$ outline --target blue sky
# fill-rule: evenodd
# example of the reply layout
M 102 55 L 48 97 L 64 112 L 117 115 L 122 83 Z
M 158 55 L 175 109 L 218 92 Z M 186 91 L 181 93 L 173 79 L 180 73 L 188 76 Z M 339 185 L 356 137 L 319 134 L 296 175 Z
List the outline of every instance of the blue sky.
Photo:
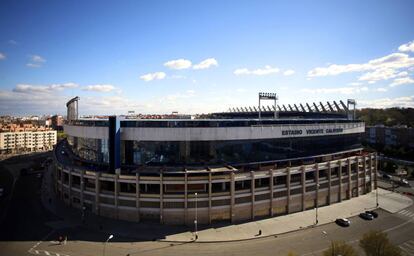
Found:
M 169 113 L 173 111 L 184 113 L 203 113 L 226 110 L 230 107 L 257 105 L 257 93 L 261 91 L 278 93 L 281 104 L 319 101 L 356 99 L 359 107 L 414 107 L 414 1 L 404 1 L 9 1 L 0 1 L 0 114 L 20 115 L 65 113 L 65 102 L 73 96 L 80 96 L 81 114 L 125 114 L 129 109 L 139 113 Z

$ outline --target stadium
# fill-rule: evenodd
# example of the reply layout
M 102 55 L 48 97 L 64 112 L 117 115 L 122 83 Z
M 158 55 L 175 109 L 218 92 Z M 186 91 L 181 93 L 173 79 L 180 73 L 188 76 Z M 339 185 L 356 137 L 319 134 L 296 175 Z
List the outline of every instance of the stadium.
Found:
M 54 150 L 55 170 L 55 189 L 60 198 L 69 206 L 110 218 L 132 221 L 143 221 L 150 220 L 168 224 L 209 224 L 222 221 L 234 223 L 266 217 L 278 216 L 325 206 L 354 198 L 376 189 L 376 154 L 362 150 L 361 137 L 365 130 L 364 123 L 355 119 L 355 101 L 305 104 L 281 106 L 276 104 L 277 96 L 271 93 L 259 93 L 259 107 L 233 108 L 226 112 L 204 115 L 197 118 L 139 119 L 128 116 L 111 116 L 102 119 L 78 118 L 78 97 L 67 102 L 68 120 L 64 127 L 67 139 L 58 143 Z M 263 107 L 260 100 L 272 100 L 275 105 Z

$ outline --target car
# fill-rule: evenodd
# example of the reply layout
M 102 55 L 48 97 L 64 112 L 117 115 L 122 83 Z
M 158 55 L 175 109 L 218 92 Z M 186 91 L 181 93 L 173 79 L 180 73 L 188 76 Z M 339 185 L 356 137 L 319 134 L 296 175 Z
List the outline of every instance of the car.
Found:
M 405 179 L 401 179 L 399 183 L 404 186 L 410 187 L 408 186 L 410 186 L 409 182 Z
M 383 179 L 390 180 L 391 180 L 392 176 L 388 174 L 383 173 L 385 174 L 382 175 Z
M 360 218 L 367 220 L 373 220 L 374 218 L 374 216 L 366 212 L 361 213 L 359 214 Z
M 350 222 L 351 224 L 350 220 L 349 220 L 345 218 L 338 218 L 340 219 L 336 219 L 335 222 L 337 224 L 341 226 L 346 227 L 350 226 Z
M 366 213 L 370 214 L 375 218 L 379 217 L 378 216 L 378 213 L 374 211 L 366 211 Z

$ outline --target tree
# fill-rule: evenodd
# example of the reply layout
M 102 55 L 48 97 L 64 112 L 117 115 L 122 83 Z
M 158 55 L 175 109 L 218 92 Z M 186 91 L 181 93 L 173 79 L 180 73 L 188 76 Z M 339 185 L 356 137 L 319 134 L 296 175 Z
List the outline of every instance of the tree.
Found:
M 390 242 L 387 236 L 387 234 L 381 231 L 370 231 L 365 233 L 360 240 L 359 245 L 364 251 L 367 256 L 401 256 L 402 254 L 401 249 Z
M 323 255 L 326 256 L 340 256 L 338 255 L 345 256 L 356 256 L 358 255 L 354 249 L 353 248 L 353 247 L 347 244 L 343 241 L 332 241 L 331 244 L 330 248 L 323 252 Z

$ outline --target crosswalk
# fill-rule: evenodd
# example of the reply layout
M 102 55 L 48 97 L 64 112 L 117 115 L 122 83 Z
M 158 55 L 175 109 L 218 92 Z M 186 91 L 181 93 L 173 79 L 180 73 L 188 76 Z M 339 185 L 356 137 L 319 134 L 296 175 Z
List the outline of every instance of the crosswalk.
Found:
M 410 240 L 400 245 L 399 246 L 404 253 L 405 255 L 410 256 L 414 256 L 414 240 Z
M 53 252 L 42 250 L 30 249 L 28 252 L 35 255 L 39 255 L 54 256 L 69 256 L 69 255 L 61 253 Z
M 402 215 L 409 218 L 414 218 L 414 212 L 409 210 L 402 210 L 397 213 L 400 215 Z

